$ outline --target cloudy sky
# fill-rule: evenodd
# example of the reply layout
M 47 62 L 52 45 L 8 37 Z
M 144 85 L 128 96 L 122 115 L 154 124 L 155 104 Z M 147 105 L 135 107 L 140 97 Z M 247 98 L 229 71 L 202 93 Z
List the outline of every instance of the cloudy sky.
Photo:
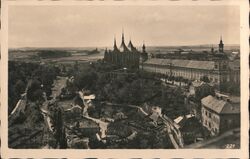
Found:
M 130 38 L 136 46 L 140 45 L 144 41 L 149 46 L 185 45 L 204 44 L 217 44 L 221 34 L 225 44 L 239 44 L 240 34 L 240 18 L 239 8 L 234 6 L 145 6 L 95 6 L 83 6 L 9 6 L 9 47 L 88 47 L 92 46 L 97 47 L 108 47 L 113 45 L 113 39 L 115 35 L 119 44 L 123 27 L 124 29 L 126 43 Z

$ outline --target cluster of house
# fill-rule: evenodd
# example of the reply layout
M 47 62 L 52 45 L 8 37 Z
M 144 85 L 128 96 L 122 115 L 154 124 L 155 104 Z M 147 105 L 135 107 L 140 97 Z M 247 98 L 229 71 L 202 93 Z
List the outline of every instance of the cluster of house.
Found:
M 65 107 L 63 107 L 64 109 L 64 118 L 66 119 L 67 131 L 67 141 L 68 147 L 75 148 L 84 148 L 89 149 L 89 139 L 95 134 L 100 132 L 100 126 L 95 122 L 91 120 L 82 117 L 84 116 L 88 116 L 88 114 L 87 110 L 89 107 L 93 107 L 93 100 L 95 99 L 95 95 L 93 94 L 86 95 L 81 91 L 79 91 L 77 96 L 74 98 L 72 103 L 67 103 Z
M 195 101 L 189 100 L 186 103 L 187 107 L 190 111 L 191 114 L 186 116 L 180 116 L 173 121 L 180 125 L 180 128 L 187 132 L 185 129 L 189 129 L 186 124 L 190 123 L 189 119 L 190 120 L 197 120 L 196 123 L 199 122 L 202 126 L 206 128 L 211 136 L 216 136 L 221 134 L 231 129 L 240 127 L 240 97 L 234 96 L 230 96 L 216 92 L 212 93 L 213 87 L 211 84 L 205 82 L 199 81 L 194 81 L 190 87 L 188 96 L 193 98 L 196 94 L 198 89 L 202 89 L 203 93 L 207 94 L 199 101 Z

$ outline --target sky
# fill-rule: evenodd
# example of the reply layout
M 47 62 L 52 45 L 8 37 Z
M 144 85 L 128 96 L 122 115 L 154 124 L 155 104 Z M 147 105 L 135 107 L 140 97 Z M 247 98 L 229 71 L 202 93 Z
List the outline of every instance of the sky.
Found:
M 225 44 L 239 44 L 240 34 L 240 14 L 238 6 L 166 6 L 127 6 L 111 5 L 99 6 L 95 5 L 69 6 L 52 6 L 9 6 L 9 47 L 108 47 L 112 46 L 114 37 L 116 37 L 118 45 L 120 45 L 122 29 L 124 30 L 126 44 L 130 38 L 135 46 L 141 46 L 144 40 L 147 46 L 162 46 L 185 45 L 212 44 L 218 44 L 221 35 Z

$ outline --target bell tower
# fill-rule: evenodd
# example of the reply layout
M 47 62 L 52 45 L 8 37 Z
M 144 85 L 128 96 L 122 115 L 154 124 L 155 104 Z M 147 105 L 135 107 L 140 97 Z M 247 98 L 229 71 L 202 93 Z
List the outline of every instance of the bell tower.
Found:
M 219 46 L 219 52 L 222 53 L 224 52 L 224 45 L 222 39 L 222 35 L 220 38 L 220 43 L 218 44 Z

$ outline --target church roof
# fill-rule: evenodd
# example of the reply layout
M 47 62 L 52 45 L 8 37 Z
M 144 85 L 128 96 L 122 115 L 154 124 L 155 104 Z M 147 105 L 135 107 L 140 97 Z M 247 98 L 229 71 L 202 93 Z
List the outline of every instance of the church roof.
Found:
M 116 39 L 114 39 L 114 51 L 119 51 L 119 49 L 117 47 L 116 43 Z
M 121 53 L 122 52 L 128 52 L 129 50 L 125 44 L 123 40 L 122 42 L 119 49 Z
M 135 51 L 136 49 L 133 45 L 130 39 L 128 46 L 128 49 L 131 51 Z

